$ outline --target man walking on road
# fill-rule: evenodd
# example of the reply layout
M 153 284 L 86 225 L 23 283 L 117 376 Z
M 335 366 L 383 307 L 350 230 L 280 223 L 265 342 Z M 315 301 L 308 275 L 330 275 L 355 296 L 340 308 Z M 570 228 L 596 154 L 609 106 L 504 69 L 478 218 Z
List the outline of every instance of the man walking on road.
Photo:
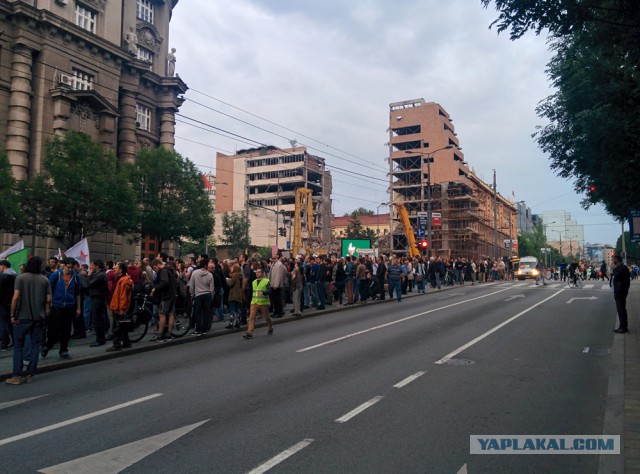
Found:
M 628 333 L 628 319 L 626 305 L 626 300 L 630 285 L 630 273 L 628 268 L 622 261 L 621 255 L 615 255 L 613 261 L 613 269 L 610 284 L 613 283 L 614 295 L 619 321 L 619 327 L 613 332 L 620 333 Z
M 89 347 L 98 347 L 106 344 L 106 324 L 108 320 L 107 315 L 107 299 L 109 294 L 108 279 L 105 270 L 104 262 L 99 259 L 92 261 L 88 278 L 85 283 L 88 293 L 91 298 L 91 320 L 93 324 L 95 332 L 96 340 Z
M 256 279 L 252 282 L 253 294 L 251 302 L 249 321 L 247 331 L 243 336 L 244 339 L 252 339 L 255 326 L 255 321 L 258 314 L 261 314 L 264 318 L 268 325 L 268 335 L 273 334 L 272 320 L 269 314 L 269 294 L 271 289 L 269 279 L 263 276 L 263 269 L 259 267 L 255 270 L 256 274 Z
M 387 270 L 388 289 L 391 300 L 393 298 L 394 290 L 395 290 L 398 303 L 402 301 L 401 291 L 402 279 L 404 278 L 402 268 L 398 263 L 397 258 L 393 257 L 391 263 Z
M 283 289 L 287 273 L 287 270 L 281 260 L 281 255 L 277 254 L 273 259 L 273 263 L 269 274 L 270 276 L 269 280 L 271 285 L 271 299 L 273 307 L 273 316 L 276 318 L 280 318 L 284 316 L 284 298 Z
M 11 313 L 13 328 L 14 343 L 13 360 L 13 376 L 5 381 L 9 384 L 18 385 L 25 381 L 30 384 L 37 368 L 42 332 L 51 302 L 51 287 L 46 277 L 41 274 L 43 265 L 41 257 L 33 257 L 26 263 L 25 272 L 16 278 L 14 293 L 11 304 Z M 28 334 L 31 338 L 31 348 L 29 362 L 25 375 L 22 369 L 24 357 L 23 350 L 25 339 Z

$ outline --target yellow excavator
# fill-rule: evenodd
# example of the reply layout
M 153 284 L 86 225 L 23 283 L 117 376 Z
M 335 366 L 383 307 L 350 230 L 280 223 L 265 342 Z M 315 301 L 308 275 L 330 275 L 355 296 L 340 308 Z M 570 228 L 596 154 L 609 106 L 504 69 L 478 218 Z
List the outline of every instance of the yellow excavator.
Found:
M 292 254 L 294 257 L 298 255 L 303 247 L 303 239 L 307 239 L 312 235 L 314 230 L 312 196 L 312 191 L 307 188 L 297 188 L 295 191 L 295 198 L 294 221 L 293 235 Z M 307 245 L 305 250 L 307 254 L 311 254 L 311 246 Z M 303 236 L 303 222 L 306 222 L 305 236 Z
M 394 203 L 399 217 L 404 229 L 405 236 L 406 236 L 409 248 L 409 257 L 420 257 L 421 255 L 420 251 L 418 248 L 414 233 L 409 219 L 408 211 L 403 203 Z

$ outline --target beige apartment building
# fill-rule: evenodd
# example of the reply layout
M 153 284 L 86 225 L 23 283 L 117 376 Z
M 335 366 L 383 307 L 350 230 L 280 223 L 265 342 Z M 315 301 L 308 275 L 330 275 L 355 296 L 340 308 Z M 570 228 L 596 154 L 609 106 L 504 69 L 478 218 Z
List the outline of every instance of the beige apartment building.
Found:
M 325 159 L 309 154 L 305 146 L 283 149 L 272 147 L 265 147 L 238 151 L 237 155 L 216 154 L 216 212 L 215 235 L 222 235 L 221 217 L 224 212 L 249 213 L 251 244 L 258 246 L 277 246 L 281 249 L 287 249 L 287 243 L 292 240 L 293 219 L 295 207 L 295 190 L 300 187 L 312 190 L 313 219 L 314 231 L 310 238 L 316 244 L 331 241 L 331 200 L 332 180 L 330 172 L 325 168 Z M 307 229 L 306 223 L 303 223 L 303 234 Z
M 389 120 L 389 169 L 391 202 L 403 204 L 407 210 L 413 232 L 425 231 L 428 235 L 428 214 L 431 218 L 430 254 L 449 258 L 464 257 L 470 258 L 510 256 L 517 244 L 517 211 L 515 205 L 495 191 L 495 187 L 483 182 L 468 165 L 462 152 L 452 119 L 441 105 L 421 99 L 390 103 Z M 394 252 L 404 252 L 407 248 L 407 240 L 397 212 L 393 207 L 391 216 Z
M 41 169 L 46 142 L 51 137 L 73 130 L 84 132 L 114 151 L 121 160 L 133 161 L 139 148 L 160 145 L 174 149 L 175 114 L 184 100 L 180 96 L 187 91 L 187 86 L 175 73 L 175 51 L 169 51 L 169 27 L 172 11 L 179 0 L 5 0 L 0 3 L 1 22 L 0 49 L 0 144 L 7 152 L 14 175 L 17 179 L 26 179 Z M 94 236 L 91 245 L 92 254 L 104 258 L 140 256 L 140 247 L 127 246 L 123 238 L 116 236 Z M 59 246 L 55 241 L 37 239 L 37 251 L 47 253 Z M 144 256 L 158 252 L 156 242 L 144 241 L 142 247 Z

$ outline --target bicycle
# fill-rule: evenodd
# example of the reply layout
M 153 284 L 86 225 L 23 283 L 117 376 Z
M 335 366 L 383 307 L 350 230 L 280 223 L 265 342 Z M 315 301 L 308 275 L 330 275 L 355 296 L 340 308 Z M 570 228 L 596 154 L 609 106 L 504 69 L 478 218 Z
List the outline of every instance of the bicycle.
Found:
M 133 309 L 128 318 L 129 334 L 129 338 L 132 343 L 140 342 L 147 333 L 149 324 L 153 321 L 153 298 L 144 292 L 134 297 L 135 304 Z M 190 322 L 190 318 L 184 307 L 176 308 L 174 316 L 174 325 L 171 333 L 173 337 L 181 337 L 187 334 L 191 327 Z
M 574 275 L 569 277 L 567 282 L 570 289 L 571 288 L 582 288 L 582 276 L 579 272 L 575 272 Z

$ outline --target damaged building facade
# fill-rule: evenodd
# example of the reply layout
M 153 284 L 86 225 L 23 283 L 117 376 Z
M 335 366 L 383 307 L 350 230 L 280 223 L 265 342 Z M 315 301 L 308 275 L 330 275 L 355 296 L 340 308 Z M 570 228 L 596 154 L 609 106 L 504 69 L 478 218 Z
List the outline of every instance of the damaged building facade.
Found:
M 403 204 L 406 208 L 413 231 L 424 236 L 428 242 L 431 254 L 448 258 L 480 258 L 484 257 L 499 258 L 517 253 L 517 210 L 514 204 L 496 192 L 495 182 L 491 185 L 484 182 L 470 169 L 464 157 L 450 116 L 439 104 L 421 99 L 390 103 L 389 118 L 389 173 L 391 202 Z M 392 205 L 391 222 L 394 253 L 406 253 L 408 242 L 396 208 Z M 430 216 L 431 220 L 430 230 L 427 220 Z

